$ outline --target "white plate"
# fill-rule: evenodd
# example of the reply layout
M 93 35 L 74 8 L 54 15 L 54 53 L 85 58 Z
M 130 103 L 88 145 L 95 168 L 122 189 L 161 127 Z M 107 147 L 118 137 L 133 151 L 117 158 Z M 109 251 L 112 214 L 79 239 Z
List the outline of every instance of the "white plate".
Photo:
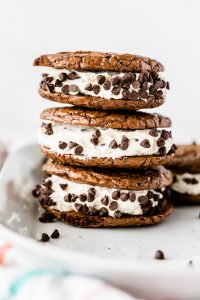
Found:
M 37 202 L 31 195 L 31 191 L 41 179 L 41 162 L 43 158 L 37 145 L 22 147 L 10 156 L 1 172 L 0 185 L 0 233 L 12 242 L 40 266 L 61 268 L 67 271 L 76 272 L 99 276 L 141 297 L 148 297 L 148 299 L 200 299 L 200 220 L 198 216 L 200 209 L 196 206 L 190 207 L 176 208 L 171 216 L 162 224 L 157 226 L 138 228 L 108 229 L 85 229 L 75 228 L 58 222 L 49 224 L 43 224 L 38 221 L 39 209 Z M 42 232 L 51 233 L 56 227 L 60 231 L 61 237 L 57 240 L 52 240 L 48 243 L 42 243 L 38 241 Z M 168 259 L 162 261 L 157 261 L 153 258 L 154 254 L 157 249 L 162 249 Z M 193 266 L 188 266 L 189 260 L 193 260 Z

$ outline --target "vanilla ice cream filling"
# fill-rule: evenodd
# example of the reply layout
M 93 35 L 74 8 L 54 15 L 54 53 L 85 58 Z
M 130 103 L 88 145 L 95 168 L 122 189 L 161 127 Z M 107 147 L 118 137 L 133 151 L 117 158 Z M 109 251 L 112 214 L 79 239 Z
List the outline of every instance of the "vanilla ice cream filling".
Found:
M 114 217 L 116 211 L 123 214 L 136 215 L 144 215 L 144 205 L 141 204 L 141 196 L 146 197 L 149 191 L 151 194 L 148 198 L 148 204 L 146 204 L 149 208 L 158 206 L 159 201 L 163 198 L 163 194 L 155 190 L 139 190 L 141 191 L 126 190 L 122 189 L 122 190 L 99 186 L 94 186 L 87 184 L 79 183 L 71 181 L 56 175 L 46 178 L 47 182 L 50 179 L 52 183 L 51 190 L 52 188 L 52 192 L 50 195 L 50 199 L 52 199 L 55 204 L 51 208 L 56 209 L 61 212 L 76 211 L 81 211 L 81 207 L 85 205 L 89 208 L 97 209 L 95 210 L 99 211 L 103 209 L 101 208 L 106 208 L 108 216 Z M 117 191 L 121 192 L 119 194 L 134 192 L 135 196 L 134 201 L 131 201 L 130 198 L 123 202 L 120 198 L 117 200 L 113 199 L 113 192 Z M 88 191 L 93 187 L 95 191 L 94 199 L 92 201 L 86 200 L 84 202 L 79 199 L 80 195 L 88 195 Z M 77 195 L 77 200 L 68 202 L 65 199 L 69 195 Z M 105 198 L 107 195 L 107 201 L 105 204 Z M 64 191 L 62 185 L 66 186 Z M 162 191 L 166 190 L 162 187 Z
M 167 83 L 162 74 L 163 73 L 157 73 L 157 78 L 155 79 L 151 78 L 151 82 L 146 81 L 146 83 L 142 82 L 140 73 L 131 73 L 134 79 L 128 83 L 128 81 L 123 81 L 124 76 L 128 73 L 120 72 L 103 72 L 81 71 L 74 70 L 74 71 L 63 69 L 47 68 L 46 78 L 44 77 L 41 83 L 41 87 L 43 90 L 50 90 L 50 92 L 63 93 L 70 95 L 86 95 L 104 98 L 107 99 L 131 99 L 136 100 L 151 101 L 155 99 L 165 98 L 167 87 Z M 60 74 L 63 73 L 70 77 L 71 72 L 75 73 L 77 78 L 71 79 L 67 78 L 61 81 L 60 78 Z M 118 83 L 113 83 L 113 79 L 117 77 L 119 78 Z M 99 76 L 104 76 L 102 77 L 102 81 L 99 80 Z M 45 82 L 50 85 L 48 89 Z M 76 85 L 77 89 L 70 87 Z M 67 90 L 63 88 L 64 86 L 68 86 Z M 152 90 L 152 85 L 154 87 Z M 119 89 L 116 87 L 120 87 Z M 124 92 L 126 89 L 126 93 Z M 131 95 L 128 93 L 132 93 Z
M 39 144 L 58 154 L 65 155 L 71 155 L 76 156 L 80 159 L 96 158 L 103 158 L 108 157 L 113 159 L 128 156 L 166 155 L 171 149 L 173 144 L 173 140 L 171 137 L 171 128 L 156 130 L 156 136 L 152 136 L 152 130 L 148 129 L 140 130 L 123 130 L 108 128 L 75 126 L 73 125 L 57 123 L 49 123 L 45 121 L 39 131 Z M 51 134 L 46 130 L 44 124 L 51 124 Z M 76 143 L 77 146 L 70 149 L 71 142 Z M 167 139 L 162 139 L 163 132 L 168 135 Z M 82 148 L 81 154 L 76 152 L 77 147 Z M 159 152 L 161 148 L 164 149 L 164 154 Z M 100 136 L 96 138 L 97 131 L 99 132 Z M 94 145 L 94 138 L 96 143 Z
M 200 195 L 200 174 L 182 173 L 184 174 L 175 174 L 175 182 L 172 184 L 171 188 L 175 191 L 182 194 L 199 195 Z

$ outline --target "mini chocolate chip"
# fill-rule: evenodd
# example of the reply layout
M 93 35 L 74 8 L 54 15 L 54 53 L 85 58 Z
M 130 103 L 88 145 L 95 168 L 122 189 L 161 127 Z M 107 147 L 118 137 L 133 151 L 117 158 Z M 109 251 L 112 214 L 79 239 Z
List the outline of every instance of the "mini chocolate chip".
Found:
M 123 82 L 121 85 L 122 88 L 125 89 L 129 89 L 130 87 L 130 82 Z
M 118 200 L 120 196 L 120 192 L 118 189 L 116 192 L 115 190 L 112 194 L 112 199 L 117 200 Z
M 99 75 L 98 74 L 97 79 L 98 84 L 102 85 L 105 81 L 105 76 L 101 75 Z
M 106 80 L 103 85 L 103 87 L 105 90 L 109 90 L 111 88 L 111 84 L 109 80 Z
M 140 144 L 142 147 L 146 148 L 150 148 L 151 147 L 150 143 L 148 139 L 143 140 Z
M 44 78 L 48 77 L 48 74 L 47 73 L 43 73 L 42 76 Z
M 76 147 L 74 152 L 76 155 L 80 155 L 83 151 L 83 147 L 79 145 L 79 146 Z
M 100 91 L 100 86 L 99 85 L 94 85 L 93 88 L 94 95 L 95 93 L 97 95 Z
M 135 89 L 140 89 L 140 82 L 137 80 L 136 80 L 132 83 L 132 87 Z
M 148 197 L 146 196 L 139 196 L 138 199 L 138 201 L 141 205 L 142 206 L 146 205 L 148 201 Z
M 159 147 L 163 147 L 165 144 L 165 140 L 163 138 L 159 138 L 157 141 L 157 146 Z
M 157 137 L 159 133 L 160 132 L 156 129 L 151 129 L 149 132 L 150 135 L 154 137 Z
M 158 75 L 155 71 L 151 71 L 150 73 L 153 79 L 154 80 L 158 79 L 159 76 Z
M 148 82 L 145 81 L 142 85 L 141 89 L 143 90 L 141 91 L 146 91 L 148 88 Z
M 123 98 L 126 99 L 131 99 L 131 94 L 129 90 L 125 89 L 124 89 L 122 93 Z
M 63 183 L 59 184 L 61 188 L 63 191 L 66 190 L 66 189 L 68 186 L 67 182 L 66 184 L 61 184 Z
M 58 230 L 56 228 L 51 235 L 51 236 L 52 239 L 56 239 L 60 237 L 60 234 Z
M 131 99 L 133 100 L 137 100 L 138 98 L 138 93 L 136 91 L 132 90 L 131 93 Z
M 74 142 L 70 141 L 68 145 L 69 147 L 69 149 L 71 149 L 77 146 L 78 146 L 78 144 Z
M 40 196 L 41 185 L 36 185 L 35 189 L 32 190 L 32 195 L 37 198 L 38 197 Z
M 103 208 L 100 208 L 99 213 L 100 216 L 107 216 L 108 215 L 108 211 L 105 207 L 101 207 Z
M 81 209 L 81 212 L 86 213 L 90 212 L 89 211 L 89 209 L 87 205 L 85 204 L 84 204 Z
M 93 89 L 93 87 L 91 83 L 89 83 L 83 88 L 88 91 L 92 91 Z
M 112 211 L 116 210 L 118 207 L 118 203 L 116 201 L 112 201 L 109 206 L 109 209 Z
M 152 191 L 148 191 L 147 195 L 148 199 L 152 199 L 154 197 L 154 193 Z
M 67 75 L 67 76 L 69 80 L 74 80 L 80 77 L 78 75 L 76 72 L 72 72 Z
M 62 87 L 62 81 L 61 81 L 58 79 L 56 79 L 55 83 L 55 87 Z
M 69 92 L 69 85 L 64 85 L 61 90 L 64 94 L 68 94 Z
M 95 195 L 96 193 L 96 192 L 95 188 L 90 188 L 88 191 L 88 193 Z
M 166 155 L 167 151 L 166 152 L 166 147 L 161 147 L 161 149 L 160 147 L 158 151 L 159 153 L 159 154 L 163 156 L 164 155 Z
M 97 209 L 96 208 L 91 206 L 90 208 L 89 206 L 88 213 L 90 215 L 95 215 L 97 213 Z
M 169 82 L 166 82 L 166 89 L 170 90 L 168 89 L 170 89 L 170 85 Z
M 129 192 L 129 198 L 131 202 L 134 202 L 136 200 L 136 196 L 135 192 Z
M 109 145 L 110 148 L 115 149 L 118 147 L 118 146 L 115 140 L 112 140 Z
M 157 90 L 155 86 L 153 85 L 151 85 L 149 89 L 149 93 L 153 95 L 155 95 L 157 92 Z
M 120 143 L 119 147 L 121 150 L 126 150 L 128 148 L 129 144 L 129 140 L 124 134 L 122 137 L 121 144 Z
M 160 260 L 164 260 L 165 258 L 164 254 L 161 250 L 157 250 L 155 254 L 154 258 Z
M 162 138 L 166 140 L 170 138 L 171 138 L 171 132 L 165 131 L 167 130 L 162 130 L 161 137 Z
M 67 147 L 67 143 L 62 141 L 60 141 L 58 146 L 59 146 L 60 149 L 65 149 Z
M 45 129 L 45 134 L 50 135 L 52 135 L 54 133 L 52 128 L 52 124 L 50 123 L 42 123 L 41 127 Z
M 198 182 L 199 181 L 194 178 L 185 178 L 182 180 L 188 184 L 192 184 L 192 185 L 200 183 Z
M 59 74 L 58 77 L 60 80 L 61 81 L 65 81 L 67 78 L 67 74 L 63 72 Z
M 74 207 L 78 210 L 76 211 L 81 211 L 81 210 L 83 206 L 82 204 L 76 203 L 75 202 Z
M 45 80 L 47 83 L 51 83 L 53 81 L 53 77 L 49 76 L 45 78 Z
M 76 194 L 71 194 L 71 201 L 74 202 L 75 202 L 78 197 Z
M 147 99 L 148 97 L 148 93 L 145 91 L 139 90 L 138 94 L 141 99 Z
M 83 194 L 81 194 L 80 193 L 79 198 L 81 202 L 85 202 L 87 200 L 87 196 L 84 192 Z
M 115 211 L 114 216 L 114 218 L 121 218 L 122 214 L 120 211 Z
M 52 223 L 56 221 L 56 217 L 50 212 L 46 211 L 42 213 L 38 220 L 43 223 Z
M 149 103 L 154 101 L 155 100 L 155 96 L 154 95 L 150 95 L 149 97 L 148 95 L 147 102 Z
M 98 145 L 99 140 L 98 137 L 94 136 L 92 136 L 92 138 L 90 140 L 91 143 L 95 145 Z
M 122 201 L 127 201 L 129 198 L 129 194 L 127 193 L 121 193 L 120 198 Z
M 98 138 L 99 137 L 101 136 L 101 133 L 99 129 L 96 129 L 95 134 Z
M 107 197 L 106 195 L 101 199 L 101 203 L 106 206 L 108 205 L 109 201 L 108 195 Z
M 130 73 L 126 73 L 122 78 L 122 81 L 125 82 L 125 81 L 130 82 L 133 80 L 132 74 L 129 72 Z
M 64 201 L 67 202 L 71 202 L 72 197 L 70 193 L 68 194 L 64 197 Z
M 69 92 L 74 92 L 72 93 L 78 92 L 79 89 L 77 85 L 76 84 L 72 84 L 70 85 L 69 86 Z
M 90 189 L 89 188 L 88 193 L 87 201 L 90 202 L 94 201 L 95 197 L 95 193 L 92 192 L 92 189 Z
M 117 86 L 113 88 L 112 91 L 111 91 L 113 95 L 119 95 L 121 88 L 120 86 Z
M 111 78 L 111 82 L 113 86 L 120 85 L 121 81 L 121 78 L 118 76 Z
M 48 242 L 50 239 L 49 235 L 45 233 L 42 233 L 41 241 L 44 242 Z
M 53 84 L 46 84 L 46 87 L 49 92 L 53 93 L 54 92 L 54 88 L 55 88 Z
M 178 147 L 174 144 L 173 144 L 168 154 L 172 154 L 176 152 L 177 148 Z
M 162 98 L 163 94 L 163 92 L 164 91 L 160 90 L 158 91 L 157 91 L 156 95 L 156 99 L 158 99 Z
M 150 73 L 149 72 L 149 77 L 148 81 L 149 83 L 153 83 L 153 79 Z
M 154 84 L 157 89 L 161 88 L 163 86 L 163 82 L 161 80 L 157 80 L 157 82 L 156 80 Z

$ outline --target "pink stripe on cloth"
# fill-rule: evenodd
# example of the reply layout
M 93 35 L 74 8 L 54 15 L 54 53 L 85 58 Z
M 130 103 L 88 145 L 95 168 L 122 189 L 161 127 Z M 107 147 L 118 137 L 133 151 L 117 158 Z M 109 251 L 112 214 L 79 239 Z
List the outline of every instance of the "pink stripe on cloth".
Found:
M 4 245 L 0 246 L 0 264 L 3 264 L 7 253 L 12 247 L 13 246 L 9 243 L 5 243 Z

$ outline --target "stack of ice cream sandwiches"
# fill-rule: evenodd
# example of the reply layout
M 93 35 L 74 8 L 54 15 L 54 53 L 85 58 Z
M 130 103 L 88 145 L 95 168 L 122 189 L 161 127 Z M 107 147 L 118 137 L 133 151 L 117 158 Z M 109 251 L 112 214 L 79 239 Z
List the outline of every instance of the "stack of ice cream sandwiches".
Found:
M 76 226 L 91 227 L 138 226 L 159 223 L 167 218 L 173 209 L 169 199 L 168 187 L 172 182 L 171 172 L 165 169 L 162 165 L 170 162 L 176 149 L 171 134 L 171 122 L 169 118 L 153 113 L 140 112 L 139 109 L 154 108 L 164 103 L 169 84 L 163 77 L 164 68 L 162 64 L 153 59 L 131 54 L 122 54 L 91 52 L 83 52 L 63 52 L 55 54 L 41 56 L 35 60 L 34 65 L 47 67 L 43 74 L 39 91 L 40 95 L 46 99 L 65 104 L 65 106 L 45 109 L 41 114 L 42 121 L 39 136 L 39 144 L 44 154 L 48 159 L 43 168 L 45 175 L 43 182 L 39 185 L 38 190 L 39 201 L 45 210 L 50 212 L 66 223 Z

